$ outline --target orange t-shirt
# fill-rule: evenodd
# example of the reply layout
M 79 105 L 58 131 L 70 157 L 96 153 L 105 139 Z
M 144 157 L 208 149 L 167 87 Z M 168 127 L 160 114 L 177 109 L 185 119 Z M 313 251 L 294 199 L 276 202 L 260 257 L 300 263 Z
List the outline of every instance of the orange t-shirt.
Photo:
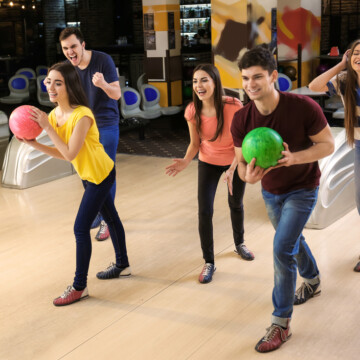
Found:
M 209 141 L 215 135 L 217 124 L 217 117 L 209 117 L 201 116 L 201 127 L 200 125 L 201 133 L 200 138 L 201 140 L 199 154 L 199 159 L 204 162 L 215 165 L 225 166 L 231 164 L 234 158 L 235 154 L 233 140 L 230 130 L 234 114 L 242 107 L 242 103 L 238 99 L 226 96 L 224 106 L 224 124 L 222 133 L 219 135 L 215 141 Z M 195 108 L 193 102 L 192 102 L 186 107 L 184 116 L 187 121 L 196 124 L 195 115 Z

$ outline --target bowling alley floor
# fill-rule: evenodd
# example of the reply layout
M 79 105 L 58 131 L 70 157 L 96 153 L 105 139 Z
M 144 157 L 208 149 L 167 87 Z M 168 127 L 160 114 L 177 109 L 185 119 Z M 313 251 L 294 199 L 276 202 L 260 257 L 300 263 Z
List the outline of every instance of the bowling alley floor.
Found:
M 89 299 L 61 308 L 53 307 L 52 300 L 61 294 L 73 280 L 75 267 L 75 242 L 73 234 L 73 222 L 83 190 L 80 180 L 76 174 L 28 189 L 19 190 L 0 187 L 0 282 L 1 286 L 0 307 L 0 360 L 100 359 L 149 360 L 231 360 L 239 359 L 296 360 L 358 360 L 359 354 L 360 310 L 360 275 L 352 270 L 360 254 L 360 235 L 359 216 L 355 209 L 324 230 L 305 229 L 304 234 L 317 260 L 322 278 L 322 295 L 294 308 L 293 319 L 291 323 L 293 335 L 278 351 L 259 355 L 254 349 L 255 344 L 266 332 L 273 309 L 271 299 L 273 282 L 272 243 L 274 231 L 268 220 L 258 185 L 247 185 L 244 201 L 245 215 L 245 242 L 255 254 L 255 260 L 248 262 L 241 259 L 234 251 L 225 183 L 219 183 L 215 201 L 214 230 L 216 271 L 212 283 L 200 285 L 197 279 L 203 264 L 197 226 L 197 161 L 192 161 L 186 170 L 174 178 L 165 175 L 165 168 L 172 159 L 161 157 L 117 154 L 117 193 L 115 202 L 126 232 L 128 253 L 133 275 L 129 278 L 101 281 L 96 278 L 96 273 L 106 268 L 115 258 L 110 240 L 99 242 L 94 239 L 96 230 L 92 230 L 92 257 L 88 276 Z
M 145 134 L 144 139 L 140 140 L 139 135 L 137 130 L 125 132 L 120 131 L 119 143 L 117 152 L 122 154 L 139 155 L 154 156 L 176 158 L 182 158 L 185 154 L 190 141 L 188 128 L 178 128 L 165 127 L 150 123 L 145 129 L 144 134 Z

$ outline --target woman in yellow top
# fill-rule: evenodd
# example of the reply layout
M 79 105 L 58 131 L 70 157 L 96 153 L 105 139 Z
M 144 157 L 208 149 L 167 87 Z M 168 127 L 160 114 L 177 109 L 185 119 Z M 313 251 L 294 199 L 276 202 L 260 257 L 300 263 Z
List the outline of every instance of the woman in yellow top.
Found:
M 22 140 L 22 141 L 51 156 L 71 162 L 82 180 L 85 191 L 78 211 L 74 226 L 74 231 L 76 239 L 76 270 L 73 284 L 69 286 L 62 295 L 53 301 L 55 306 L 64 306 L 88 297 L 87 278 L 92 248 L 90 234 L 91 225 L 99 210 L 108 225 L 115 252 L 115 261 L 105 270 L 97 274 L 98 279 L 108 279 L 131 275 L 127 254 L 124 229 L 110 194 L 110 190 L 115 180 L 115 169 L 113 160 L 107 155 L 99 140 L 99 133 L 93 113 L 87 106 L 87 100 L 75 68 L 69 63 L 59 63 L 52 66 L 49 70 L 45 83 L 51 101 L 57 104 L 56 108 L 52 110 L 48 117 L 46 113 L 34 107 L 32 117 L 48 134 L 55 146 L 51 147 L 39 143 L 35 140 Z

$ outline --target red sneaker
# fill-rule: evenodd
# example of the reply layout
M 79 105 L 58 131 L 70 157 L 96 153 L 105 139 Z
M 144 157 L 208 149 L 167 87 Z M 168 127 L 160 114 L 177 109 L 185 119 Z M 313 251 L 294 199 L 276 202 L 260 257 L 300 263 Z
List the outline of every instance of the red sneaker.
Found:
M 109 238 L 110 234 L 109 232 L 108 225 L 102 220 L 100 224 L 100 228 L 98 232 L 95 237 L 98 241 L 103 241 Z
M 267 332 L 263 338 L 259 341 L 255 347 L 255 350 L 261 353 L 269 352 L 277 349 L 292 336 L 290 328 L 288 321 L 288 325 L 286 329 L 283 329 L 280 325 L 272 324 L 268 329 L 267 327 Z
M 88 297 L 88 291 L 87 287 L 83 290 L 77 291 L 74 287 L 70 285 L 61 296 L 55 299 L 54 298 L 53 304 L 56 306 L 62 306 L 69 305 L 75 302 L 79 301 Z

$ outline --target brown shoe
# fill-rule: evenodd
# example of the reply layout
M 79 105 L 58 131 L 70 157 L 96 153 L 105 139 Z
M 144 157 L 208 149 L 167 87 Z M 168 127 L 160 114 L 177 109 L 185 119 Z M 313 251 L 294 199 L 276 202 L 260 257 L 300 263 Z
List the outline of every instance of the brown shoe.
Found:
M 288 321 L 288 325 L 286 329 L 283 329 L 280 325 L 272 324 L 268 329 L 267 327 L 267 332 L 263 338 L 259 341 L 255 347 L 255 350 L 261 353 L 269 352 L 277 349 L 292 336 L 290 328 Z

